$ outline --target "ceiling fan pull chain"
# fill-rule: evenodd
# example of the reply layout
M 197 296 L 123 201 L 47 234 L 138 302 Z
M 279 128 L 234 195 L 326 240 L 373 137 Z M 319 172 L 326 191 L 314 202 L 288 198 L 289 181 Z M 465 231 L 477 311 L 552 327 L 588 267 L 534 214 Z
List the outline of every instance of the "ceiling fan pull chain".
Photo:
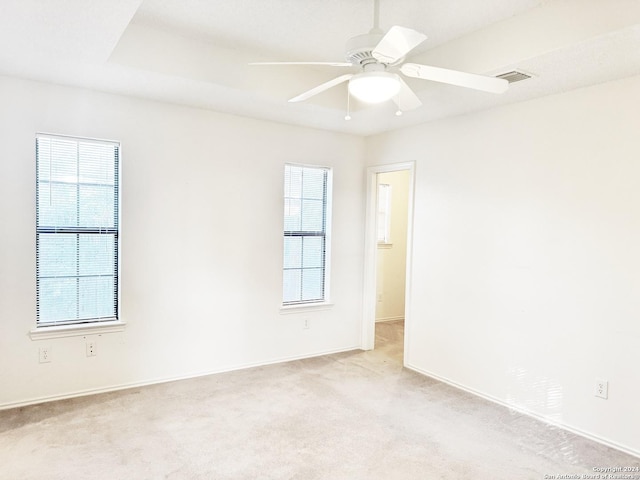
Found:
M 348 87 L 347 89 L 347 112 L 344 118 L 346 121 L 351 120 L 350 111 L 350 95 Z

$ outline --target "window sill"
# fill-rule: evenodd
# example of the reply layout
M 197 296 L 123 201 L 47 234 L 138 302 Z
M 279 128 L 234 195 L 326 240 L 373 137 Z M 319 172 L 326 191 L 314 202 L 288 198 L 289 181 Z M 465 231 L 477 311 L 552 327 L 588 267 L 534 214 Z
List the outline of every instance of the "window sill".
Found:
M 388 243 L 380 242 L 377 245 L 377 247 L 380 249 L 388 249 L 392 248 L 393 244 L 392 243 Z
M 40 340 L 76 336 L 93 335 L 120 332 L 125 330 L 126 323 L 119 321 L 110 321 L 112 322 L 93 323 L 73 325 L 69 325 L 42 327 L 30 330 L 29 335 L 32 340 Z
M 327 302 L 323 302 L 321 303 L 315 303 L 305 304 L 291 305 L 281 306 L 280 310 L 280 314 L 289 314 L 307 312 L 312 311 L 316 311 L 327 310 L 332 308 L 334 304 Z

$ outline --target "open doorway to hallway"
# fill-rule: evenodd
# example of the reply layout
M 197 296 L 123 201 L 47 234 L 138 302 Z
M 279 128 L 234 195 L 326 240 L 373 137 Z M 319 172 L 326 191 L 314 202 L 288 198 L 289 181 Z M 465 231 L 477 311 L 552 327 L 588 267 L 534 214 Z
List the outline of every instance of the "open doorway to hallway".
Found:
M 406 339 L 410 333 L 410 278 L 411 226 L 413 198 L 413 162 L 372 167 L 368 168 L 368 181 L 364 307 L 362 338 L 363 349 L 386 348 L 392 344 L 400 362 L 404 363 L 406 358 Z
M 376 272 L 376 322 L 404 321 L 405 305 L 407 233 L 409 172 L 405 170 L 377 174 L 377 249 Z
M 394 171 L 377 173 L 376 186 L 376 254 L 376 306 L 375 311 L 376 333 L 375 348 L 394 346 L 393 357 L 399 357 L 399 362 L 403 361 L 403 346 L 405 310 L 406 273 L 409 185 L 410 173 L 407 169 Z

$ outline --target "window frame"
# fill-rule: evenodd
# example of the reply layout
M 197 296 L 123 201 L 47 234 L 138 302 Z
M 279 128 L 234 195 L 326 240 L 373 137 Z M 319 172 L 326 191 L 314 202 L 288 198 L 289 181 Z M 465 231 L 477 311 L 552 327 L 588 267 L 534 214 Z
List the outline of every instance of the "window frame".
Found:
M 333 168 L 328 166 L 296 163 L 285 163 L 283 181 L 285 180 L 287 168 L 292 167 L 306 169 L 315 169 L 324 171 L 323 222 L 324 234 L 319 231 L 285 230 L 284 219 L 283 215 L 283 225 L 281 230 L 283 235 L 283 253 L 282 270 L 283 274 L 281 302 L 281 313 L 289 313 L 296 310 L 303 309 L 308 310 L 323 309 L 331 306 L 330 299 L 331 232 L 333 193 Z M 324 241 L 323 264 L 323 277 L 322 281 L 323 285 L 322 298 L 316 299 L 285 301 L 284 296 L 284 273 L 287 269 L 285 265 L 284 252 L 284 240 L 289 237 L 323 237 Z M 286 208 L 286 199 L 296 198 L 283 195 L 284 203 L 283 207 Z M 283 194 L 287 194 L 284 187 Z M 299 198 L 302 202 L 302 193 Z M 304 269 L 301 265 L 300 270 Z
M 38 132 L 35 136 L 36 158 L 36 216 L 35 223 L 36 239 L 36 311 L 35 328 L 30 331 L 31 339 L 52 338 L 67 336 L 108 333 L 123 330 L 125 324 L 120 319 L 120 279 L 121 205 L 121 193 L 122 189 L 121 174 L 122 147 L 120 142 L 116 141 L 76 136 L 44 133 Z M 54 225 L 40 225 L 40 192 L 38 186 L 42 181 L 39 169 L 41 159 L 39 151 L 39 142 L 44 139 L 62 140 L 75 142 L 78 148 L 81 144 L 110 145 L 114 147 L 114 156 L 113 187 L 114 191 L 113 204 L 113 227 L 96 226 L 58 227 Z M 94 318 L 90 316 L 66 320 L 43 322 L 40 318 L 40 264 L 39 239 L 42 234 L 72 234 L 85 236 L 90 235 L 113 235 L 113 254 L 108 254 L 113 262 L 113 315 Z M 81 184 L 80 178 L 76 179 L 78 189 Z M 78 197 L 77 209 L 82 208 Z M 79 273 L 74 278 L 80 278 Z M 76 241 L 81 241 L 79 236 Z

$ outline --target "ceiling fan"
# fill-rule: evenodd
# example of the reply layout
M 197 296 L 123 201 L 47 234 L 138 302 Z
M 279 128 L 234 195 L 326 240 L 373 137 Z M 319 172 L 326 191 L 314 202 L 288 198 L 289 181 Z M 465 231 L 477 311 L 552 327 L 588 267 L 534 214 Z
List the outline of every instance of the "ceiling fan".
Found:
M 339 67 L 358 67 L 360 72 L 344 74 L 291 98 L 288 102 L 298 102 L 306 100 L 348 80 L 348 93 L 363 102 L 372 103 L 379 103 L 392 99 L 398 107 L 398 114 L 420 107 L 423 103 L 395 71 L 397 70 L 405 76 L 439 82 L 494 93 L 502 93 L 507 90 L 509 82 L 504 79 L 413 63 L 403 63 L 407 54 L 424 41 L 428 36 L 409 28 L 394 25 L 386 34 L 379 28 L 379 0 L 374 0 L 374 24 L 369 33 L 353 37 L 346 44 L 346 62 L 254 62 L 249 65 L 309 65 Z

